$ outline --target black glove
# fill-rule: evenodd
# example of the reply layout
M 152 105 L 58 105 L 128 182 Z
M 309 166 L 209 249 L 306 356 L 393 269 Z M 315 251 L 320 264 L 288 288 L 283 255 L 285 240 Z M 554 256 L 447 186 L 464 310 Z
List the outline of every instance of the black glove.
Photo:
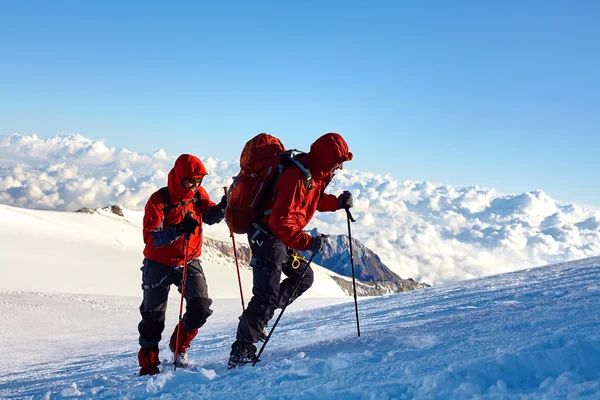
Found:
M 339 195 L 337 199 L 338 205 L 338 209 L 348 209 L 353 207 L 353 200 L 352 195 L 349 191 L 345 191 L 340 195 Z
M 177 225 L 177 230 L 178 234 L 184 234 L 188 235 L 193 234 L 195 233 L 196 229 L 199 225 L 199 222 L 189 214 L 184 217 L 184 219 L 178 224 Z
M 222 210 L 224 210 L 227 206 L 227 196 L 225 195 L 224 194 L 221 200 L 217 205 L 218 208 Z
M 324 235 L 319 235 L 321 236 L 316 236 L 312 238 L 312 241 L 310 251 L 314 253 L 319 253 L 323 251 L 325 247 L 328 243 L 328 238 Z

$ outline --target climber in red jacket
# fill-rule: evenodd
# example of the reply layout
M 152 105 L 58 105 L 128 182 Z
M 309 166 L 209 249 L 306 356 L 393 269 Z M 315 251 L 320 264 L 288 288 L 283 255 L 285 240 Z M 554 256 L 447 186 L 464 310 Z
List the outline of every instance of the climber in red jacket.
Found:
M 256 360 L 256 348 L 254 344 L 259 341 L 264 334 L 263 330 L 266 324 L 273 316 L 275 309 L 283 307 L 290 299 L 293 289 L 307 266 L 305 261 L 301 263 L 300 267 L 292 265 L 290 254 L 295 250 L 308 250 L 321 253 L 327 241 L 325 236 L 313 237 L 303 230 L 316 212 L 331 212 L 352 207 L 352 194 L 346 191 L 339 196 L 323 193 L 338 168 L 342 170 L 344 162 L 352 160 L 353 156 L 342 136 L 336 133 L 329 133 L 322 136 L 312 144 L 309 152 L 297 158 L 302 167 L 293 165 L 285 169 L 280 176 L 271 193 L 267 192 L 262 199 L 270 199 L 260 205 L 258 214 L 263 216 L 260 220 L 255 222 L 248 233 L 248 238 L 252 253 L 251 265 L 253 270 L 253 296 L 239 321 L 235 342 L 233 343 L 229 361 L 230 368 Z M 312 286 L 314 275 L 309 267 L 291 302 Z M 288 278 L 280 283 L 281 272 Z
M 143 223 L 143 235 L 145 244 L 142 277 L 143 301 L 140 307 L 142 319 L 138 326 L 140 349 L 138 355 L 140 375 L 156 374 L 160 363 L 158 345 L 163 331 L 169 291 L 172 284 L 177 285 L 180 292 L 183 279 L 183 268 L 187 263 L 186 284 L 184 294 L 186 302 L 186 311 L 180 323 L 178 359 L 173 361 L 179 366 L 184 367 L 188 364 L 187 351 L 191 342 L 212 312 L 210 308 L 212 301 L 209 297 L 205 276 L 199 259 L 202 247 L 202 223 L 211 225 L 220 222 L 224 217 L 225 200 L 216 205 L 201 184 L 202 180 L 207 172 L 201 161 L 193 155 L 182 154 L 176 161 L 168 176 L 168 186 L 152 194 L 145 207 Z M 175 353 L 178 329 L 176 325 L 170 340 L 170 350 Z

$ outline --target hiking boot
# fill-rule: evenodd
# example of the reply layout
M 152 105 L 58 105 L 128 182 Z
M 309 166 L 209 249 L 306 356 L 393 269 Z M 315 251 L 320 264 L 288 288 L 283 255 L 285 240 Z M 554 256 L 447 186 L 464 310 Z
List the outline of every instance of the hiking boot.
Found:
M 139 376 L 148 375 L 153 375 L 161 372 L 158 367 L 160 363 L 159 358 L 159 349 L 145 349 L 141 348 L 138 353 L 138 358 L 140 369 Z
M 179 352 L 177 355 L 177 360 L 175 361 L 174 362 L 177 367 L 184 368 L 188 367 L 189 363 L 187 352 Z M 173 353 L 174 358 L 175 357 L 175 353 Z
M 228 370 L 257 360 L 256 353 L 256 348 L 254 344 L 242 342 L 237 340 L 232 344 L 232 348 L 228 362 Z

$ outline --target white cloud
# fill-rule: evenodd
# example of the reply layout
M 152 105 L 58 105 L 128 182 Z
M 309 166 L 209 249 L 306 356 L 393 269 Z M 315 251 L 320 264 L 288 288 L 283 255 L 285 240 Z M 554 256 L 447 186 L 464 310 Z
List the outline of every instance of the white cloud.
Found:
M 542 191 L 537 190 L 516 195 L 507 195 L 476 186 L 459 188 L 427 182 L 399 181 L 391 177 L 345 169 L 339 172 L 327 191 L 336 194 L 349 189 L 355 196 L 353 215 L 358 221 L 352 225 L 352 234 L 378 253 L 384 262 L 402 277 L 413 277 L 433 284 L 504 272 L 520 268 L 591 256 L 600 255 L 600 211 L 572 204 L 565 204 L 555 201 Z M 167 175 L 178 155 L 168 155 L 162 149 L 150 154 L 139 154 L 126 149 L 117 149 L 79 135 L 68 135 L 44 139 L 35 136 L 12 135 L 0 138 L 0 203 L 29 208 L 51 209 L 72 211 L 82 207 L 100 207 L 117 203 L 129 209 L 142 210 L 151 193 L 166 184 Z M 202 183 L 216 202 L 223 195 L 222 187 L 230 184 L 239 167 L 236 161 L 225 161 L 198 154 L 210 173 Z M 345 213 L 317 213 L 310 226 L 331 234 L 347 233 Z

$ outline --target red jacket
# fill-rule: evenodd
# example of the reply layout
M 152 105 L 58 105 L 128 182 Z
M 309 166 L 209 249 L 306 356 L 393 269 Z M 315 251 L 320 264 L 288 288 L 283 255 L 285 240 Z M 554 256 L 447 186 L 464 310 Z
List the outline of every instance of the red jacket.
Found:
M 201 255 L 203 215 L 205 220 L 209 224 L 219 222 L 222 218 L 222 212 L 210 198 L 205 189 L 200 186 L 197 189 L 199 201 L 193 202 L 196 190 L 187 190 L 180 182 L 185 178 L 200 179 L 208 173 L 201 162 L 196 156 L 183 154 L 176 160 L 175 165 L 168 175 L 168 187 L 171 205 L 178 204 L 169 210 L 165 217 L 164 212 L 164 204 L 159 191 L 153 193 L 146 204 L 143 225 L 143 235 L 145 244 L 144 257 L 173 267 L 182 265 L 186 262 Z M 194 217 L 200 224 L 195 233 L 191 235 L 187 243 L 187 259 L 184 260 L 185 251 L 183 247 L 184 235 L 177 232 L 176 225 L 180 223 L 188 212 L 192 212 Z
M 352 159 L 352 153 L 348 151 L 348 146 L 340 134 L 334 133 L 329 133 L 322 136 L 311 145 L 310 152 L 302 156 L 298 160 L 312 175 L 312 190 L 307 190 L 305 175 L 297 166 L 290 166 L 283 171 L 275 187 L 275 200 L 268 203 L 264 209 L 268 210 L 272 203 L 271 213 L 265 219 L 271 231 L 288 247 L 299 250 L 309 250 L 312 243 L 312 237 L 303 230 L 312 218 L 315 212 L 334 211 L 338 209 L 337 197 L 323 192 L 332 178 L 331 170 L 335 165 Z

